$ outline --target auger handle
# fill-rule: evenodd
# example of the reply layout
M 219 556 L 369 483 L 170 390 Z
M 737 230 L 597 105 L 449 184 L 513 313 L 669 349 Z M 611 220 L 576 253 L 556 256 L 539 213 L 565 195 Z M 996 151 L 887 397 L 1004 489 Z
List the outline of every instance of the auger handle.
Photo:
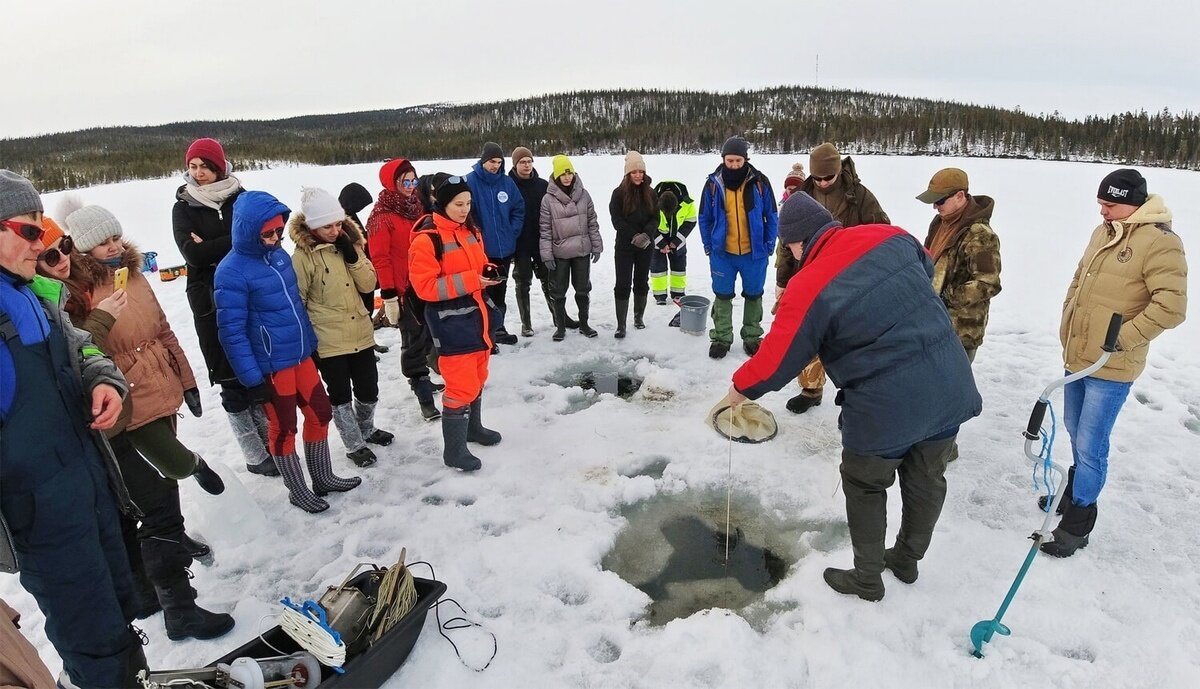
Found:
M 1121 313 L 1114 313 L 1110 321 L 1102 349 L 1103 351 L 1111 353 L 1118 351 L 1117 343 L 1120 329 L 1123 319 Z
M 1026 439 L 1031 440 L 1036 440 L 1040 437 L 1039 433 L 1050 401 L 1043 399 L 1039 399 L 1035 404 L 1030 416 L 1026 429 L 1023 434 Z

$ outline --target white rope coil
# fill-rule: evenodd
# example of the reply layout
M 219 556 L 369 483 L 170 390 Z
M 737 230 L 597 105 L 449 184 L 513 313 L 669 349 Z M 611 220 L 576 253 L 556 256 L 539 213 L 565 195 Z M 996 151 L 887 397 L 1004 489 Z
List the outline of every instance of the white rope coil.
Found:
M 320 622 L 286 604 L 279 618 L 279 625 L 283 631 L 306 651 L 312 654 L 321 664 L 334 668 L 341 668 L 346 659 L 346 645 L 337 639 Z

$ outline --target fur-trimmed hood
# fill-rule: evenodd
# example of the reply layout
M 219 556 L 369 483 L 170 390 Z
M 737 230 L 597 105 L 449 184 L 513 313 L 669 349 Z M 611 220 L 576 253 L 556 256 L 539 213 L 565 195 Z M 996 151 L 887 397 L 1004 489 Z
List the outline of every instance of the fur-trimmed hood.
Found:
M 294 212 L 288 222 L 287 227 L 288 234 L 295 244 L 299 251 L 312 252 L 323 246 L 332 246 L 332 244 L 318 241 L 312 233 L 302 212 Z M 343 222 L 343 230 L 354 242 L 359 247 L 365 246 L 365 234 L 360 225 L 348 216 Z
M 114 269 L 107 266 L 89 254 L 75 251 L 70 255 L 71 265 L 71 270 L 65 282 L 73 294 L 81 294 L 79 290 L 90 293 L 95 285 L 111 282 Z M 123 250 L 120 267 L 127 267 L 132 274 L 140 273 L 143 265 L 143 254 L 139 248 L 127 239 L 122 239 Z

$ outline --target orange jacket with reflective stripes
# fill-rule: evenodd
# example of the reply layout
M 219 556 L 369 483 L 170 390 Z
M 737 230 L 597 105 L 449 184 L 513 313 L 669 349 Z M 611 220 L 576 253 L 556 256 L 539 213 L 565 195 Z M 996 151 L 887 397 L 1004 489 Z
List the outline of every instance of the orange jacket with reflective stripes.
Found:
M 492 348 L 490 305 L 484 295 L 480 279 L 484 265 L 488 262 L 479 232 L 466 225 L 454 222 L 439 212 L 417 221 L 409 253 L 409 279 L 414 292 L 426 304 L 425 317 L 441 354 L 452 355 Z

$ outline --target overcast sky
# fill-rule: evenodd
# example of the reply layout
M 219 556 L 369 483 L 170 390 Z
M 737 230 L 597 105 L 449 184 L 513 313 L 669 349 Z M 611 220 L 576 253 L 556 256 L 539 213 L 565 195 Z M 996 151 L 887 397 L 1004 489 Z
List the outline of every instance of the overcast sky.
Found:
M 819 85 L 991 104 L 1078 117 L 1145 108 L 1200 111 L 1200 3 L 1178 0 L 1013 0 L 1006 2 L 927 0 L 673 0 L 490 0 L 237 0 L 110 0 L 1 0 L 6 39 L 1 66 L 0 138 L 101 126 L 154 124 L 200 119 L 254 119 L 398 107 L 439 102 L 478 102 L 581 89 L 644 87 L 721 90 L 816 82 L 819 54 Z

